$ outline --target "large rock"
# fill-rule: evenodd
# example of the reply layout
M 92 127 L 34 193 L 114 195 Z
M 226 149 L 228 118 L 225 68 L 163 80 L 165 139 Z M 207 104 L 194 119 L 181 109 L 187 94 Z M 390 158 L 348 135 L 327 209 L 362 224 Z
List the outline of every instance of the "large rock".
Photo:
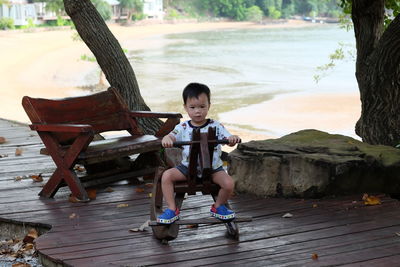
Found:
M 229 171 L 236 183 L 236 190 L 263 196 L 317 197 L 328 195 L 339 195 L 359 193 L 372 193 L 379 192 L 391 194 L 400 194 L 400 149 L 384 146 L 373 146 L 343 135 L 333 135 L 315 130 L 303 130 L 280 138 L 261 141 L 252 141 L 247 143 L 239 144 L 237 149 L 229 154 Z

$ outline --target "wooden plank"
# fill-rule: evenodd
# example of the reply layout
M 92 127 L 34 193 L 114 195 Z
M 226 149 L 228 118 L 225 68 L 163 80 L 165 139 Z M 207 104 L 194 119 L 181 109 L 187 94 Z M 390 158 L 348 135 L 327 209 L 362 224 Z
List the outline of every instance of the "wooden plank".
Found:
M 208 214 L 209 207 L 208 204 L 206 204 L 202 206 L 204 208 L 200 209 L 196 208 L 192 208 L 188 211 L 187 212 L 185 208 L 182 212 L 182 214 L 189 213 L 187 217 L 191 217 L 192 218 L 196 216 L 200 216 L 206 214 Z M 194 210 L 197 210 L 195 213 Z M 305 215 L 303 218 L 306 217 Z M 309 210 L 311 210 L 310 208 Z M 185 217 L 186 219 L 186 216 Z
M 190 247 L 186 247 L 186 257 L 184 251 L 178 252 L 174 247 L 174 257 L 169 257 L 164 254 L 164 263 L 169 263 L 168 259 L 172 259 L 171 263 L 177 261 L 179 262 L 188 260 L 195 265 L 200 264 L 208 265 L 210 262 L 214 261 L 218 262 L 219 258 L 219 255 L 229 254 L 228 258 L 231 260 L 238 258 L 238 254 L 242 252 L 241 257 L 245 257 L 246 261 L 242 262 L 244 263 L 256 256 L 252 251 L 258 251 L 263 248 L 268 254 L 276 253 L 276 246 L 281 247 L 283 252 L 286 252 L 289 248 L 286 246 L 294 243 L 293 242 L 282 242 L 283 236 L 278 238 L 272 238 L 265 240 L 259 239 L 258 243 L 262 242 L 259 246 L 255 246 L 254 242 L 248 243 L 244 246 L 240 246 L 240 250 L 236 249 L 235 248 L 233 256 L 224 246 L 219 247 L 221 248 L 210 246 L 213 242 L 208 243 L 203 241 L 204 244 L 208 244 L 209 246 L 203 253 L 203 249 L 199 248 L 192 250 L 191 252 Z M 297 244 L 293 246 L 293 250 L 298 250 L 305 245 L 309 244 L 312 240 L 305 238 L 304 240 L 300 239 L 295 239 Z M 139 263 L 145 265 L 147 264 L 151 264 L 159 260 L 157 256 L 149 256 L 144 260 Z M 311 252 L 315 252 L 322 245 L 319 242 L 306 257 L 311 258 Z M 340 238 L 338 240 L 343 237 L 349 237 L 350 241 L 352 240 L 350 235 L 343 235 L 336 231 Z M 355 247 L 366 238 L 363 237 L 356 242 Z M 317 240 L 322 241 L 328 239 L 325 237 L 320 236 Z M 326 229 L 325 231 L 335 232 L 334 229 Z M 371 237 L 376 239 L 376 233 Z M 289 255 L 294 253 L 289 250 Z M 391 229 L 392 232 L 397 226 Z M 199 258 L 198 262 L 194 260 Z M 308 234 L 308 238 L 312 235 Z M 209 262 L 205 259 L 209 258 Z M 341 246 L 345 248 L 347 246 Z M 283 257 L 284 259 L 287 255 Z
M 234 245 L 215 247 L 210 247 L 206 249 L 194 250 L 179 252 L 168 253 L 151 256 L 143 255 L 138 264 L 151 265 L 161 261 L 163 257 L 165 260 L 163 266 L 183 266 L 187 265 L 196 266 L 200 265 L 213 266 L 230 266 L 234 265 L 268 266 L 332 266 L 332 262 L 326 262 L 326 254 L 320 253 L 317 261 L 312 259 L 312 254 L 318 251 L 317 243 L 308 242 L 297 244 L 293 244 L 285 246 L 273 246 L 263 250 L 255 250 L 259 253 L 263 251 L 267 256 L 260 257 L 255 255 L 252 250 L 244 251 L 240 250 Z M 330 254 L 340 258 L 347 251 L 352 251 L 351 255 L 357 255 L 365 250 L 370 250 L 370 254 L 375 255 L 371 253 L 378 243 L 382 246 L 392 247 L 398 245 L 395 240 L 384 239 L 384 243 L 380 240 L 368 240 L 367 238 L 366 242 L 341 244 L 335 247 L 325 243 L 324 245 L 329 246 Z M 114 264 L 123 265 L 127 264 L 134 259 L 130 259 L 118 261 L 112 261 Z M 313 247 L 303 250 L 303 246 L 310 246 L 312 243 Z M 352 259 L 347 258 L 347 262 Z M 337 260 L 336 263 L 342 260 Z
M 198 238 L 198 237 L 202 236 L 200 237 L 206 236 L 210 236 L 210 234 L 209 233 L 205 234 L 198 233 L 196 236 L 197 236 L 197 238 L 194 240 L 199 241 Z M 200 242 L 206 246 L 207 246 L 211 243 L 207 242 L 204 242 L 204 240 L 201 240 Z M 185 245 L 182 249 L 186 250 L 190 247 L 188 247 L 189 244 L 185 244 Z M 190 243 L 195 242 L 192 237 L 191 240 L 189 240 Z M 278 235 L 276 238 L 281 239 L 282 237 Z M 213 234 L 210 238 L 211 240 L 214 238 Z M 268 243 L 271 242 L 273 243 L 272 240 L 269 240 Z M 374 224 L 370 224 L 370 226 L 374 226 Z M 210 242 L 213 244 L 215 244 L 215 242 Z M 339 230 L 340 235 L 342 235 L 342 234 Z M 330 226 L 330 231 L 332 231 L 332 230 Z M 259 232 L 260 230 L 261 229 L 256 230 Z M 220 235 L 220 233 L 217 233 L 217 235 Z M 309 234 L 304 235 L 307 237 L 308 235 Z M 251 246 L 249 247 L 253 248 L 255 247 Z M 183 241 L 177 241 L 180 242 L 185 242 Z M 196 247 L 198 248 L 198 243 Z M 121 248 L 118 249 L 121 251 Z M 295 229 L 294 232 L 296 232 Z M 254 228 L 253 226 L 252 228 Z M 208 230 L 207 232 L 209 232 Z M 201 245 L 200 246 L 201 248 Z
M 276 266 L 291 266 L 296 265 L 319 266 L 322 264 L 329 266 L 334 264 L 339 265 L 353 263 L 355 263 L 359 261 L 372 260 L 379 258 L 397 255 L 400 248 L 400 244 L 397 240 L 392 242 L 378 246 L 369 247 L 370 243 L 362 243 L 359 250 L 340 253 L 334 253 L 320 256 L 318 261 L 313 261 L 310 257 L 307 259 L 297 260 L 293 262 L 287 263 L 276 263 Z
M 341 266 L 343 267 L 367 267 L 371 266 L 390 267 L 396 266 L 399 264 L 400 260 L 400 254 L 395 254 L 397 255 L 388 256 L 384 256 L 379 258 L 373 259 L 363 259 L 355 263 L 345 264 Z

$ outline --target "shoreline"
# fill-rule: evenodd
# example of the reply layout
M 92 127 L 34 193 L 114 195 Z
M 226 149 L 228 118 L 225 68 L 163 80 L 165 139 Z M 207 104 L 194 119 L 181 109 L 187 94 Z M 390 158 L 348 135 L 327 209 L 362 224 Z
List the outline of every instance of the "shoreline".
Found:
M 30 32 L 14 31 L 0 32 L 0 56 L 4 62 L 0 64 L 0 79 L 2 83 L 0 89 L 3 97 L 0 113 L 0 118 L 26 123 L 29 121 L 22 107 L 21 102 L 23 96 L 28 95 L 32 97 L 57 98 L 82 95 L 84 91 L 78 88 L 87 86 L 86 76 L 98 68 L 96 63 L 79 60 L 81 55 L 91 53 L 84 43 L 72 40 L 73 30 L 62 28 L 55 30 Z M 157 37 L 169 34 L 233 29 L 286 28 L 315 27 L 320 25 L 300 20 L 290 20 L 284 23 L 277 23 L 260 25 L 249 22 L 188 22 L 172 24 L 168 23 L 156 24 L 123 26 L 115 24 L 108 24 L 109 28 L 119 42 L 122 47 L 130 51 L 141 49 L 151 49 L 160 45 L 157 41 Z M 245 134 L 244 140 L 255 140 L 273 138 L 275 135 L 267 135 L 241 129 L 233 129 L 232 132 Z
M 316 94 L 312 92 L 301 92 L 289 94 L 280 95 L 271 100 L 258 104 L 219 114 L 220 118 L 226 124 L 231 124 L 235 125 L 248 124 L 256 128 L 260 125 L 268 125 L 269 129 L 263 129 L 271 131 L 271 138 L 275 138 L 305 129 L 314 129 L 334 134 L 338 134 L 345 135 L 360 140 L 360 138 L 355 133 L 355 125 L 361 114 L 361 103 L 359 93 L 322 93 Z M 267 116 L 255 117 L 250 114 L 268 114 Z

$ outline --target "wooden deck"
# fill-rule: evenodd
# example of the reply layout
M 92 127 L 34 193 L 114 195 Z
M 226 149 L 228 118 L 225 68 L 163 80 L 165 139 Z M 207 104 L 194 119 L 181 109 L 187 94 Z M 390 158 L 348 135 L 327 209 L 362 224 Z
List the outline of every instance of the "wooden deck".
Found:
M 236 196 L 232 201 L 232 205 L 237 213 L 243 216 L 253 216 L 253 221 L 240 224 L 240 240 L 236 241 L 225 238 L 225 229 L 223 225 L 201 225 L 197 228 L 188 228 L 182 225 L 178 238 L 165 246 L 152 237 L 151 229 L 144 232 L 129 232 L 130 228 L 138 227 L 149 218 L 150 188 L 146 186 L 121 183 L 112 186 L 113 193 L 100 188 L 97 194 L 97 199 L 87 203 L 70 203 L 68 199 L 69 191 L 65 189 L 58 193 L 55 199 L 40 199 L 37 195 L 43 183 L 37 183 L 27 176 L 42 173 L 46 181 L 55 167 L 49 157 L 39 155 L 38 152 L 42 145 L 37 135 L 25 126 L 0 119 L 0 135 L 7 139 L 6 143 L 0 145 L 0 155 L 9 155 L 0 159 L 0 221 L 19 221 L 42 224 L 51 226 L 51 230 L 37 239 L 37 248 L 43 258 L 51 262 L 66 266 L 134 266 L 157 265 L 189 266 L 208 265 L 229 266 L 233 264 L 251 266 L 400 266 L 400 202 L 382 195 L 382 205 L 372 206 L 364 206 L 360 196 L 344 197 L 321 200 L 279 199 L 274 198 L 262 199 L 246 195 Z M 208 216 L 211 198 L 206 196 L 195 196 L 185 200 L 181 216 L 188 219 Z M 15 156 L 16 147 L 22 148 L 22 156 Z M 285 213 L 290 213 L 294 216 L 290 218 L 281 218 Z M 317 259 L 312 258 L 313 254 L 319 255 Z M 136 188 L 145 188 L 143 192 Z

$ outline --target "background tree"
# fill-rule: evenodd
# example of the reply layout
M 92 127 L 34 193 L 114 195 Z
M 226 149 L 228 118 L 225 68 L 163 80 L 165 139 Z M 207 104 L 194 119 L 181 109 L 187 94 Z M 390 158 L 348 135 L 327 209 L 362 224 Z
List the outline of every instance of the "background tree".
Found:
M 288 18 L 293 14 L 295 13 L 295 6 L 292 0 L 283 0 L 282 3 L 282 17 L 284 18 Z
M 99 65 L 103 71 L 110 85 L 117 88 L 126 101 L 130 109 L 135 110 L 150 110 L 144 101 L 141 95 L 134 71 L 118 41 L 111 32 L 98 12 L 90 0 L 64 0 L 65 10 L 72 20 L 78 33 L 96 58 Z M 145 119 L 138 121 L 146 133 L 153 133 L 161 126 L 161 121 L 154 119 Z
M 245 5 L 244 0 L 200 0 L 201 2 L 201 6 L 205 9 L 211 11 L 211 13 L 218 17 L 225 17 L 237 20 L 244 20 L 245 18 L 245 13 L 246 9 Z
M 306 15 L 306 16 L 310 15 L 312 11 L 316 12 L 318 10 L 317 7 L 317 1 L 301 0 L 296 0 L 295 2 L 294 0 L 295 6 L 295 12 L 298 14 Z
M 261 9 L 257 6 L 256 7 L 255 5 L 248 8 L 247 9 L 245 13 L 246 15 L 246 20 L 256 22 L 260 22 L 262 21 L 263 13 Z
M 366 142 L 373 144 L 396 145 L 400 143 L 400 36 L 400 17 L 399 13 L 400 7 L 398 0 L 342 0 L 341 6 L 343 7 L 345 12 L 351 13 L 351 18 L 353 22 L 356 42 L 357 55 L 356 60 L 356 77 L 358 84 L 362 106 L 361 116 L 356 125 L 356 133 Z M 393 22 L 389 14 L 385 13 L 385 7 L 389 10 L 393 10 Z M 387 28 L 384 27 L 386 22 Z
M 110 20 L 112 16 L 112 11 L 111 7 L 106 1 L 102 0 L 91 0 L 93 4 L 101 16 L 105 21 Z
M 54 12 L 59 16 L 60 15 L 64 15 L 65 13 L 64 4 L 63 0 L 34 0 L 34 2 L 42 2 L 46 3 L 46 10 Z M 91 0 L 98 11 L 103 18 L 105 20 L 109 20 L 111 17 L 112 13 L 111 6 L 104 0 Z M 5 0 L 0 0 L 0 1 L 4 1 Z
M 185 10 L 189 6 L 197 8 L 197 14 L 211 14 L 217 17 L 225 17 L 236 20 L 242 20 L 247 17 L 242 15 L 247 13 L 249 7 L 258 6 L 263 12 L 265 16 L 273 18 L 289 18 L 294 15 L 311 16 L 337 16 L 340 14 L 341 10 L 339 6 L 340 0 L 167 0 L 163 0 L 166 8 L 172 7 L 176 10 Z
M 45 2 L 46 4 L 46 10 L 55 12 L 57 14 L 55 15 L 60 15 L 64 14 L 64 7 L 63 0 L 34 0 L 34 2 Z
M 130 23 L 132 19 L 132 15 L 136 12 L 138 13 L 142 13 L 143 11 L 143 1 L 141 0 L 119 0 L 120 4 L 121 7 L 127 10 L 127 21 L 128 25 Z

